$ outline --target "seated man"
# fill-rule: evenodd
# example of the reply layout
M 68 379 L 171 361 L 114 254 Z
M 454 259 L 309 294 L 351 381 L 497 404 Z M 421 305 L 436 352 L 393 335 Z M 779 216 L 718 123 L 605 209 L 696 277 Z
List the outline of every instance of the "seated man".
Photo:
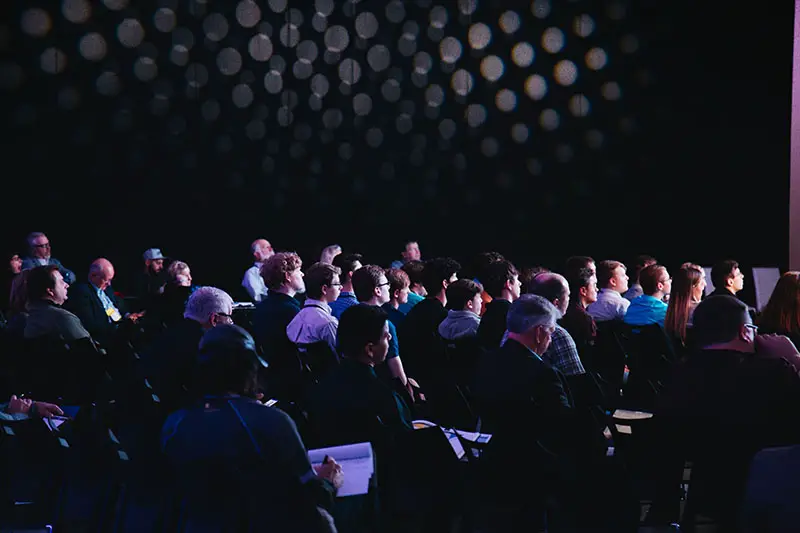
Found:
M 446 290 L 448 315 L 439 325 L 438 332 L 445 340 L 458 340 L 476 337 L 481 320 L 480 316 L 482 305 L 483 286 L 469 279 L 459 279 L 448 286 Z
M 427 295 L 427 292 L 423 284 L 422 277 L 425 264 L 421 261 L 409 261 L 402 266 L 402 270 L 408 275 L 410 283 L 407 302 L 399 305 L 398 310 L 405 315 L 418 303 L 424 300 Z
M 272 245 L 266 239 L 258 239 L 251 244 L 251 253 L 255 263 L 246 271 L 242 281 L 242 285 L 245 289 L 253 302 L 258 304 L 267 294 L 267 288 L 261 276 L 260 272 L 265 261 L 274 255 Z
M 410 279 L 407 273 L 401 269 L 391 268 L 386 270 L 386 277 L 390 284 L 389 286 L 390 296 L 389 302 L 385 303 L 382 307 L 387 313 L 390 321 L 396 329 L 400 326 L 407 314 L 400 311 L 400 307 L 408 302 L 410 291 Z
M 309 268 L 304 277 L 307 297 L 302 308 L 287 326 L 286 332 L 289 340 L 300 346 L 322 342 L 327 344 L 332 354 L 336 354 L 336 337 L 338 325 L 338 320 L 331 315 L 330 303 L 338 298 L 341 287 L 339 276 L 340 269 L 330 264 L 320 262 L 313 265 Z
M 406 242 L 404 250 L 401 254 L 402 259 L 400 260 L 393 261 L 390 267 L 399 269 L 403 267 L 403 265 L 411 261 L 421 261 L 421 254 L 419 245 L 415 240 Z
M 560 321 L 560 325 L 565 328 L 574 341 L 581 357 L 588 353 L 594 343 L 597 331 L 597 327 L 593 317 L 586 312 L 586 308 L 597 300 L 598 293 L 596 277 L 593 271 L 587 268 L 583 268 L 574 273 L 572 279 L 569 280 L 570 294 L 569 304 L 566 312 Z
M 714 265 L 711 272 L 711 280 L 715 290 L 708 296 L 726 295 L 735 297 L 744 287 L 744 275 L 740 270 L 738 262 L 731 260 L 724 260 Z
M 150 248 L 143 253 L 144 270 L 135 278 L 135 294 L 139 301 L 139 305 L 141 309 L 149 309 L 154 303 L 162 292 L 167 281 L 164 265 L 165 258 L 159 248 Z
M 503 259 L 490 263 L 482 274 L 482 285 L 493 299 L 487 305 L 482 317 L 478 332 L 478 338 L 481 345 L 486 349 L 493 350 L 499 346 L 506 330 L 506 317 L 508 310 L 513 302 L 520 297 L 521 285 L 519 273 L 513 264 L 509 261 Z
M 338 298 L 330 304 L 332 310 L 332 314 L 335 318 L 339 319 L 346 308 L 359 304 L 353 289 L 352 279 L 354 272 L 361 268 L 363 258 L 361 254 L 353 253 L 345 253 L 334 256 L 332 264 L 340 269 L 340 280 L 342 284 L 341 290 Z
M 640 282 L 640 273 L 647 267 L 657 263 L 656 259 L 647 255 L 639 255 L 635 259 L 631 274 L 632 283 L 629 283 L 629 288 L 623 295 L 623 297 L 630 301 L 644 294 Z
M 67 299 L 67 290 L 69 286 L 64 280 L 56 264 L 32 268 L 28 274 L 27 281 L 28 307 L 28 315 L 24 331 L 24 337 L 30 339 L 44 336 L 55 337 L 62 337 L 66 342 L 91 337 L 76 315 L 61 307 Z
M 51 246 L 49 240 L 45 234 L 40 232 L 34 232 L 28 235 L 27 241 L 29 248 L 29 256 L 23 259 L 22 267 L 23 271 L 37 266 L 56 265 L 64 280 L 67 284 L 71 284 L 75 282 L 76 278 L 74 273 L 70 270 L 66 268 L 55 258 L 51 257 Z
M 624 318 L 625 324 L 641 326 L 652 324 L 663 326 L 668 306 L 663 300 L 671 293 L 672 279 L 664 266 L 654 264 L 643 269 L 640 274 L 639 279 L 642 288 L 643 294 L 633 299 L 630 304 Z
M 587 307 L 587 312 L 594 318 L 596 322 L 616 320 L 622 320 L 631 302 L 622 296 L 628 289 L 628 278 L 625 265 L 617 261 L 609 260 L 603 260 L 597 266 L 597 283 L 600 290 L 596 301 Z

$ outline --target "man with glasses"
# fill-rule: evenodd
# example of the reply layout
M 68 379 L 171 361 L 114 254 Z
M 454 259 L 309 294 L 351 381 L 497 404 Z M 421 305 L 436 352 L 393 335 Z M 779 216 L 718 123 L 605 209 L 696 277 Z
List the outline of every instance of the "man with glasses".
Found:
M 668 306 L 663 300 L 670 294 L 672 280 L 666 268 L 655 263 L 645 268 L 640 272 L 639 279 L 643 294 L 633 299 L 630 304 L 624 318 L 625 324 L 640 326 L 658 324 L 663 327 Z
M 318 262 L 309 267 L 304 278 L 307 297 L 301 310 L 291 321 L 287 327 L 286 332 L 289 339 L 300 347 L 320 342 L 325 342 L 333 354 L 337 354 L 336 339 L 339 321 L 331 314 L 330 304 L 338 298 L 341 291 L 342 284 L 340 280 L 341 269 L 330 264 Z
M 59 271 L 67 284 L 71 284 L 75 283 L 76 277 L 74 273 L 64 267 L 58 259 L 51 257 L 51 246 L 49 240 L 45 234 L 41 232 L 34 232 L 28 235 L 27 240 L 29 248 L 29 256 L 23 260 L 22 269 L 25 270 L 39 266 L 54 265 L 58 267 Z

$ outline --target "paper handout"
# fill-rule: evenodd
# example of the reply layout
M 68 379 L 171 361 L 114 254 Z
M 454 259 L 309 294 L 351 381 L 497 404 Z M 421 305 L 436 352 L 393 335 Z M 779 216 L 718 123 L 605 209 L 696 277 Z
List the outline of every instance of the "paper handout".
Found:
M 369 484 L 374 472 L 375 463 L 372 447 L 369 442 L 317 449 L 308 451 L 308 456 L 312 466 L 318 466 L 322 464 L 326 455 L 334 459 L 342 466 L 344 478 L 343 486 L 338 490 L 337 496 L 341 497 L 367 494 L 369 490 Z

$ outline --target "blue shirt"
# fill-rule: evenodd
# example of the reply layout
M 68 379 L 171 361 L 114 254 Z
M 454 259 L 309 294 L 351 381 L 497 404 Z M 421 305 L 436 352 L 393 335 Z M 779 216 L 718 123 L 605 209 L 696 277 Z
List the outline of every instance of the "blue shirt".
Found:
M 407 303 L 398 305 L 398 311 L 406 315 L 417 303 L 421 302 L 425 298 L 415 293 L 410 291 L 408 295 L 408 299 Z
M 353 292 L 342 291 L 336 301 L 329 304 L 332 316 L 339 320 L 342 314 L 347 308 L 359 304 Z
M 648 295 L 642 295 L 632 300 L 624 317 L 624 323 L 632 325 L 641 325 L 658 324 L 663 326 L 668 306 L 663 301 Z

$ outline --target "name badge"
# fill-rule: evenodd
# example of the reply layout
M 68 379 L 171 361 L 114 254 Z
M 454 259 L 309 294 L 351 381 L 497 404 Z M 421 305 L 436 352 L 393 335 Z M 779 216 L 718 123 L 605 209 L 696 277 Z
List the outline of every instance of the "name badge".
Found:
M 113 306 L 109 308 L 106 311 L 107 316 L 114 322 L 119 322 L 122 318 L 120 312 Z

